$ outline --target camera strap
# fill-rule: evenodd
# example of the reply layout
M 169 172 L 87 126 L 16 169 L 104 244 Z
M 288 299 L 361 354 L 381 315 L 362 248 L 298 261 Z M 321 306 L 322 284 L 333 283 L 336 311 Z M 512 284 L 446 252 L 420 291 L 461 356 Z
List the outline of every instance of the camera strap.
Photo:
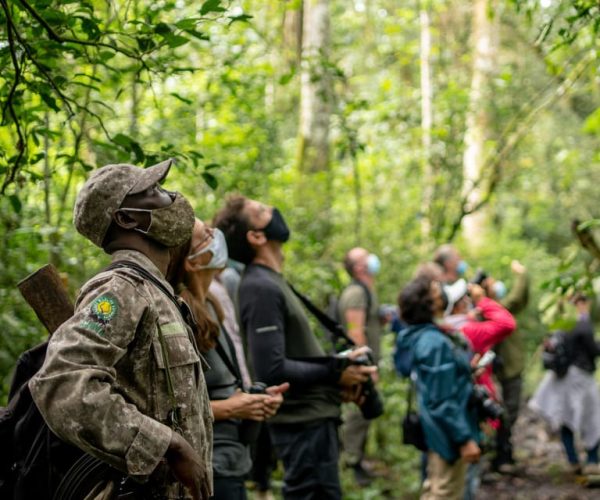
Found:
M 225 328 L 221 324 L 221 335 L 217 338 L 216 343 L 215 350 L 227 368 L 236 380 L 237 387 L 243 387 L 241 374 L 237 365 L 237 359 L 233 344 Z M 228 355 L 220 341 L 220 337 L 224 337 L 230 351 L 231 356 Z
M 223 323 L 219 319 L 211 300 L 207 300 L 207 308 L 213 319 L 218 325 L 220 329 L 220 333 L 216 340 L 216 344 L 214 349 L 226 367 L 236 380 L 235 381 L 236 387 L 243 388 L 242 378 L 233 342 Z M 222 338 L 227 345 L 230 354 L 227 353 L 221 341 Z
M 337 338 L 342 340 L 349 345 L 355 346 L 355 342 L 348 337 L 342 325 L 337 321 L 333 319 L 321 310 L 308 298 L 293 287 L 292 283 L 286 282 L 292 291 L 300 300 L 306 308 L 320 323 L 326 329 Z

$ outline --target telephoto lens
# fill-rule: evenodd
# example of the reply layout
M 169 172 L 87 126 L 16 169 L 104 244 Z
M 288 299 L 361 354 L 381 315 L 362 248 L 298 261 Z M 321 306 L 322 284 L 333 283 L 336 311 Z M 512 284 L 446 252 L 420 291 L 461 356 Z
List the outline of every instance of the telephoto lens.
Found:
M 240 442 L 247 445 L 251 445 L 257 441 L 262 425 L 262 421 L 248 420 L 242 420 L 239 430 L 239 436 Z M 247 391 L 250 394 L 265 394 L 267 386 L 265 383 L 259 382 L 254 382 Z
M 383 402 L 380 395 L 375 386 L 370 376 L 369 376 L 368 380 L 362 384 L 362 396 L 364 396 L 364 400 L 360 407 L 361 413 L 365 419 L 370 420 L 377 418 L 382 415 L 384 411 Z M 352 349 L 348 349 L 337 354 L 338 357 L 348 359 L 349 363 L 355 365 L 370 366 L 374 365 L 371 357 L 369 353 L 366 353 L 353 359 L 349 359 L 349 355 L 352 351 Z

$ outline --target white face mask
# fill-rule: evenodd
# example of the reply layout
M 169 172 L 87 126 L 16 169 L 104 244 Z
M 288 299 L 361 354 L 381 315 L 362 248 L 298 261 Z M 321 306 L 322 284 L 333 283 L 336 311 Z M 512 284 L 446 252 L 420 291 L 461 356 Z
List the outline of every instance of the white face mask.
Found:
M 226 267 L 228 259 L 228 251 L 225 237 L 222 231 L 217 228 L 213 228 L 213 237 L 209 245 L 195 253 L 188 256 L 188 260 L 192 260 L 208 252 L 212 253 L 211 261 L 204 265 L 198 265 L 196 269 L 222 269 Z

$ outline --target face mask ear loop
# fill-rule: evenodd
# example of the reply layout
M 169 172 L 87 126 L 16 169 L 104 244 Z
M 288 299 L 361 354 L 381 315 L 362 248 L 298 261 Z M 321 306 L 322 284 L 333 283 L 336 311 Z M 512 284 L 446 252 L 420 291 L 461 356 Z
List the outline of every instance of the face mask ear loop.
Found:
M 150 217 L 150 222 L 147 228 L 144 230 L 137 227 L 133 229 L 145 235 L 147 235 L 148 234 L 152 226 L 153 220 L 152 210 L 146 209 L 141 209 L 125 207 L 126 208 L 119 208 L 119 210 L 126 211 L 131 211 L 141 213 L 149 213 Z

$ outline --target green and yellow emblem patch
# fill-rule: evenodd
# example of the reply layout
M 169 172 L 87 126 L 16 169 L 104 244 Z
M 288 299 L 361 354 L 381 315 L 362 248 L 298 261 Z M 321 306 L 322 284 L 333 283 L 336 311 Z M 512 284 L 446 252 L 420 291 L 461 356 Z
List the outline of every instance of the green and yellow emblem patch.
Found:
M 118 304 L 115 298 L 109 295 L 102 295 L 94 300 L 91 305 L 91 312 L 93 316 L 94 316 L 103 322 L 109 322 L 118 312 Z

